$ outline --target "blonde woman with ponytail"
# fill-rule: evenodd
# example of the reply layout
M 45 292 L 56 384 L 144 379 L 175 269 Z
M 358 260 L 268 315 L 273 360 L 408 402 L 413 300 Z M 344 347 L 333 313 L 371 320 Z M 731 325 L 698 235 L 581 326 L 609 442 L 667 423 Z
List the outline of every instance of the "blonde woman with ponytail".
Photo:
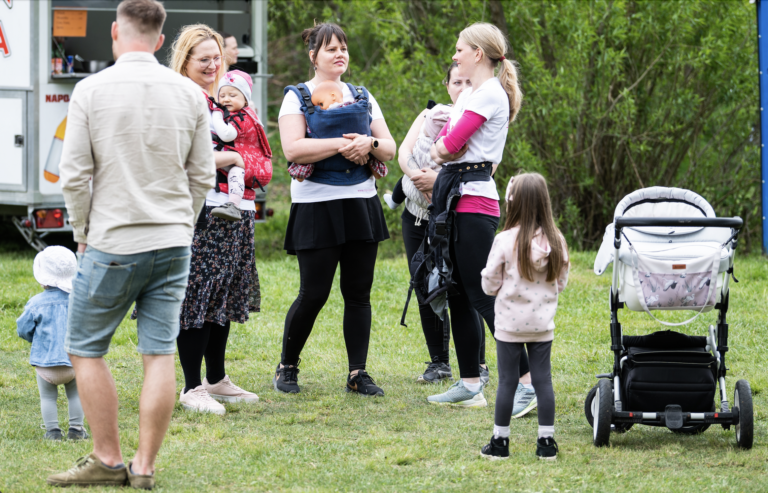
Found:
M 500 216 L 499 197 L 492 175 L 496 163 L 501 163 L 509 125 L 515 118 L 521 106 L 522 96 L 514 63 L 506 59 L 507 41 L 497 27 L 486 23 L 475 23 L 460 32 L 453 58 L 458 68 L 457 76 L 469 78 L 471 87 L 462 92 L 451 111 L 450 117 L 430 151 L 432 159 L 443 167 L 434 184 L 428 236 L 433 239 L 436 231 L 435 219 L 446 211 L 454 218 L 448 251 L 437 252 L 443 257 L 449 256 L 453 267 L 452 277 L 457 289 L 454 294 L 449 294 L 450 323 L 453 333 L 461 377 L 447 392 L 427 397 L 430 403 L 470 407 L 485 407 L 487 403 L 482 390 L 487 378 L 480 379 L 485 368 L 480 366 L 479 350 L 484 346 L 484 331 L 474 312 L 478 312 L 483 317 L 491 332 L 495 332 L 494 297 L 485 294 L 481 285 L 481 275 L 493 243 Z M 519 366 L 521 378 L 513 412 L 514 417 L 522 416 L 537 406 L 530 378 L 527 355 L 523 351 Z M 459 199 L 448 204 L 449 196 L 460 195 Z

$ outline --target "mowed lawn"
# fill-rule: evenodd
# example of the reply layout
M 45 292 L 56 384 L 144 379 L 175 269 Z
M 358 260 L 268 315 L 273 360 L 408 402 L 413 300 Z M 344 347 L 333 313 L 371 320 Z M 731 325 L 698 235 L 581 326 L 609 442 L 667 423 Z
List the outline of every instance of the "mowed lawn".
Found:
M 467 410 L 427 405 L 426 396 L 446 389 L 448 385 L 428 387 L 414 383 L 428 358 L 415 304 L 408 313 L 408 329 L 399 325 L 407 284 L 405 258 L 383 259 L 378 262 L 373 297 L 373 324 L 368 371 L 386 391 L 385 398 L 371 399 L 345 393 L 346 359 L 341 326 L 343 306 L 337 283 L 302 356 L 300 379 L 302 394 L 288 396 L 272 390 L 271 377 L 280 355 L 284 317 L 298 290 L 298 266 L 293 256 L 259 263 L 263 294 L 263 310 L 244 325 L 233 325 L 228 356 L 228 374 L 238 384 L 259 394 L 258 405 L 228 405 L 226 417 L 185 413 L 178 404 L 157 463 L 158 491 L 740 491 L 768 491 L 768 441 L 766 421 L 768 398 L 767 330 L 768 261 L 760 256 L 737 258 L 736 275 L 741 282 L 732 285 L 729 351 L 729 401 L 737 378 L 749 379 L 755 399 L 755 447 L 750 451 L 736 450 L 734 432 L 714 426 L 701 436 L 678 436 L 667 430 L 637 426 L 624 435 L 612 435 L 611 447 L 598 449 L 591 444 L 592 432 L 583 415 L 584 396 L 595 382 L 594 374 L 611 371 L 607 292 L 610 276 L 596 277 L 591 270 L 594 253 L 575 253 L 569 285 L 561 299 L 553 355 L 553 374 L 557 403 L 556 437 L 561 449 L 556 463 L 543 463 L 534 456 L 537 421 L 535 412 L 512 423 L 510 461 L 488 462 L 477 454 L 491 435 L 496 386 L 495 343 L 488 341 L 491 386 L 486 389 L 488 408 Z M 17 337 L 15 322 L 28 298 L 41 290 L 32 277 L 32 253 L 0 253 L 0 492 L 43 491 L 46 475 L 69 468 L 77 458 L 91 451 L 91 442 L 44 442 L 35 375 L 28 363 L 29 345 Z M 117 332 L 107 360 L 115 376 L 120 398 L 120 431 L 125 458 L 131 458 L 138 441 L 138 402 L 142 377 L 140 356 L 136 352 L 135 323 L 126 319 Z M 619 316 L 628 335 L 662 330 L 644 315 L 624 311 Z M 704 335 L 707 324 L 715 322 L 714 311 L 682 330 Z M 60 392 L 59 422 L 66 423 L 66 400 Z M 177 364 L 178 390 L 184 380 Z

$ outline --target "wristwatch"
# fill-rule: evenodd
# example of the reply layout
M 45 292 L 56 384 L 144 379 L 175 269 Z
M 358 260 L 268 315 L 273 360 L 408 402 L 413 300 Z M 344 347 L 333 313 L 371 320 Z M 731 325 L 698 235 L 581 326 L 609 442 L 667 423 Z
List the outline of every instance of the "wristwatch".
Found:
M 371 147 L 374 151 L 375 150 L 379 148 L 379 142 L 377 139 L 373 138 L 372 138 L 371 143 Z

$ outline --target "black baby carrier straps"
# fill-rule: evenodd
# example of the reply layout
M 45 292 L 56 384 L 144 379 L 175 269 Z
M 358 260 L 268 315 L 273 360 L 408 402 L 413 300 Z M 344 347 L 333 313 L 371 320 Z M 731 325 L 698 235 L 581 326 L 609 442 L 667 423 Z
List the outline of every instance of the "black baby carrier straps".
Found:
M 407 327 L 405 320 L 412 293 L 415 293 L 419 305 L 429 305 L 440 320 L 435 329 L 443 331 L 443 346 L 447 351 L 450 337 L 450 323 L 448 315 L 448 296 L 456 293 L 455 283 L 452 277 L 454 267 L 450 257 L 450 243 L 458 239 L 458 232 L 455 226 L 455 209 L 461 194 L 460 189 L 461 183 L 491 180 L 492 162 L 461 163 L 444 166 L 440 171 L 433 187 L 432 202 L 428 208 L 430 216 L 427 234 L 416 253 L 410 261 L 412 275 L 406 301 L 400 324 Z

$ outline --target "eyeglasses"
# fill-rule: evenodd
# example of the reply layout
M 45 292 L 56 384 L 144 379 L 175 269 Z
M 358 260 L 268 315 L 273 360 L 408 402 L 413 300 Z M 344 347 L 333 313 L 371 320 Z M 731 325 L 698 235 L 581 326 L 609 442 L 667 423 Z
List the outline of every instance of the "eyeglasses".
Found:
M 206 69 L 212 63 L 217 67 L 221 65 L 221 61 L 222 57 L 218 56 L 213 58 L 206 57 L 198 59 L 190 58 L 190 61 L 194 61 L 198 62 L 201 69 Z

